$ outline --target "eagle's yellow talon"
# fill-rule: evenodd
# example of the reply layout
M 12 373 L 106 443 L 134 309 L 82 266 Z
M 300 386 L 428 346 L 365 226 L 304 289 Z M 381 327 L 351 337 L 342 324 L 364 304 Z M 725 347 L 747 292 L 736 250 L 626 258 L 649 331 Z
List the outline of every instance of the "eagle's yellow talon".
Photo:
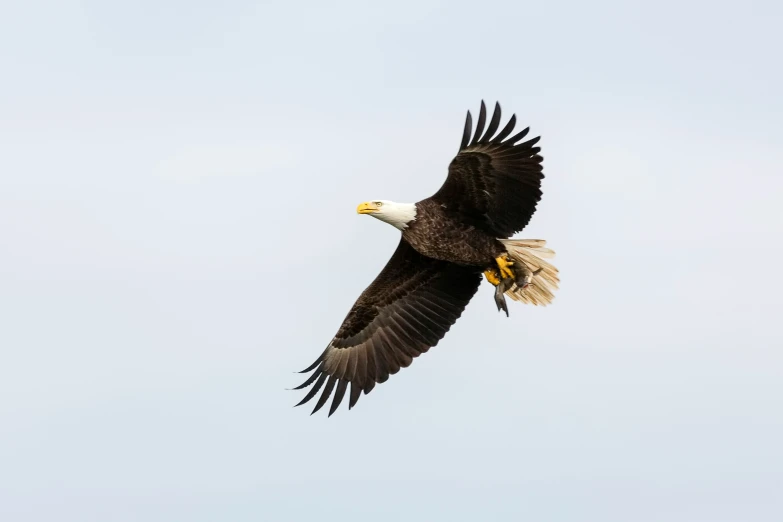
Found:
M 500 279 L 498 273 L 498 271 L 494 269 L 490 270 L 488 270 L 484 272 L 484 274 L 488 282 L 490 282 L 492 285 L 497 286 L 500 284 Z
M 502 278 L 515 278 L 515 274 L 510 267 L 514 264 L 512 260 L 508 259 L 508 256 L 504 254 L 504 255 L 497 257 L 495 260 L 497 264 Z

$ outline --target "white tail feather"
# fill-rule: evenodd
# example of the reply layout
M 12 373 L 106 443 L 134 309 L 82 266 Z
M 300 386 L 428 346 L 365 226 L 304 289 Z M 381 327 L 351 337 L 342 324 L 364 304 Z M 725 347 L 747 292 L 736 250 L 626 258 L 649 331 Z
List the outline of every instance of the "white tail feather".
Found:
M 528 285 L 523 288 L 515 284 L 504 293 L 514 300 L 535 305 L 545 306 L 551 303 L 554 298 L 554 292 L 559 286 L 558 269 L 543 259 L 554 257 L 554 251 L 545 247 L 546 240 L 534 240 L 500 239 L 506 248 L 509 255 L 515 262 L 515 268 L 522 265 L 527 273 Z

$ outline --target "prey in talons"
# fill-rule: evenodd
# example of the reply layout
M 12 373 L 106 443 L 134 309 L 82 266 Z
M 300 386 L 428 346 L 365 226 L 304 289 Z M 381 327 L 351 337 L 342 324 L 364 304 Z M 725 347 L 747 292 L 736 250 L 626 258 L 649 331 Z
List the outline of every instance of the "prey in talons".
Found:
M 494 267 L 485 271 L 484 274 L 489 283 L 495 286 L 494 300 L 499 311 L 504 311 L 508 317 L 509 313 L 505 298 L 505 293 L 515 285 L 522 289 L 526 288 L 530 283 L 534 275 L 537 275 L 541 268 L 535 272 L 531 272 L 524 264 L 515 265 L 514 261 L 508 259 L 508 256 L 501 256 L 496 259 L 497 268 Z M 513 265 L 517 270 L 511 269 Z

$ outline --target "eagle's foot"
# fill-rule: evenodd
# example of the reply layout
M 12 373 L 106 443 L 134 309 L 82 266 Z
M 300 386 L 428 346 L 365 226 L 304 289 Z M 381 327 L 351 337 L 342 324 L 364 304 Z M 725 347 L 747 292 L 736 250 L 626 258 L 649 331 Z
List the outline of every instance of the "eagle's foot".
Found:
M 484 274 L 488 282 L 497 287 L 501 282 L 499 273 L 497 269 L 485 270 Z
M 516 279 L 514 272 L 511 267 L 515 263 L 511 260 L 510 260 L 507 254 L 503 254 L 495 259 L 498 266 L 501 278 L 510 278 L 514 280 Z

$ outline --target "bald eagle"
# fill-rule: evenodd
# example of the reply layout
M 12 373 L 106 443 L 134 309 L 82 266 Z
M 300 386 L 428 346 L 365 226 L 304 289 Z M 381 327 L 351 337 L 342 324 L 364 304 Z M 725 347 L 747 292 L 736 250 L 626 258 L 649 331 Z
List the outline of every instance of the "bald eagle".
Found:
M 323 388 L 312 414 L 320 410 L 334 391 L 329 417 L 341 404 L 350 383 L 349 410 L 356 404 L 362 392 L 366 394 L 439 342 L 460 316 L 480 285 L 482 273 L 495 288 L 505 309 L 504 294 L 515 300 L 536 305 L 549 305 L 559 282 L 557 269 L 544 260 L 555 253 L 546 248 L 544 240 L 514 240 L 509 238 L 528 224 L 541 197 L 542 163 L 538 137 L 522 142 L 530 128 L 512 135 L 517 120 L 514 114 L 500 132 L 501 110 L 497 103 L 485 132 L 487 110 L 482 100 L 475 133 L 472 133 L 472 118 L 468 110 L 459 152 L 450 164 L 445 182 L 433 196 L 416 203 L 400 203 L 379 199 L 360 204 L 356 210 L 390 224 L 401 231 L 401 238 L 396 250 L 376 279 L 365 289 L 348 313 L 337 333 L 314 363 L 300 373 L 314 372 L 296 390 L 312 387 L 297 407 L 309 401 Z

